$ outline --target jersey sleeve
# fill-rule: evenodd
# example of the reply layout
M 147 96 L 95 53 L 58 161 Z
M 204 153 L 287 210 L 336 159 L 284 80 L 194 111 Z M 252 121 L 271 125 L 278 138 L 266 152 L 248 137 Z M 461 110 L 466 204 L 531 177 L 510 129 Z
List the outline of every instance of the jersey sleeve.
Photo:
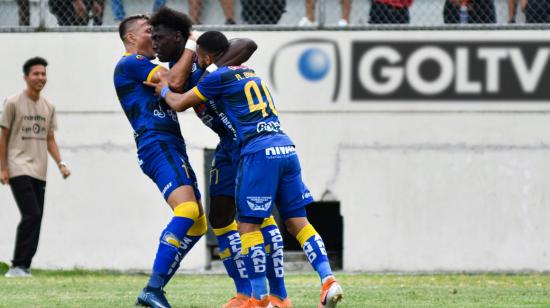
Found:
M 5 127 L 3 128 L 11 129 L 15 116 L 15 105 L 14 103 L 7 100 L 4 102 L 4 106 L 1 118 L 0 119 L 0 127 Z
M 193 90 L 203 101 L 211 100 L 215 97 L 223 93 L 223 87 L 221 81 L 220 75 L 216 71 L 208 74 L 201 79 L 197 85 Z
M 128 55 L 132 58 L 127 59 L 126 66 L 125 70 L 129 77 L 133 79 L 138 82 L 149 81 L 153 78 L 155 72 L 159 70 L 163 65 L 156 65 L 150 62 L 146 57 L 139 55 Z

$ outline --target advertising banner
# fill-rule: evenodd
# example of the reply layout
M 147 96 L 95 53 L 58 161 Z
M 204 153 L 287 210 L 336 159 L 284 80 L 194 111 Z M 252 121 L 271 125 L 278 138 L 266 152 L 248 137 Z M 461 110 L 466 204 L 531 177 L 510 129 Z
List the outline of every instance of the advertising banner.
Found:
M 550 101 L 550 40 L 542 37 L 541 32 L 485 32 L 481 31 L 409 32 L 374 32 L 326 32 L 266 33 L 251 33 L 250 37 L 258 42 L 259 49 L 250 62 L 262 77 L 267 79 L 279 108 L 290 110 L 350 110 L 379 107 L 390 104 L 401 103 L 412 106 L 426 103 L 433 108 L 450 103 L 455 105 L 494 108 L 504 108 L 508 105 L 543 104 Z M 235 37 L 243 33 L 233 33 Z

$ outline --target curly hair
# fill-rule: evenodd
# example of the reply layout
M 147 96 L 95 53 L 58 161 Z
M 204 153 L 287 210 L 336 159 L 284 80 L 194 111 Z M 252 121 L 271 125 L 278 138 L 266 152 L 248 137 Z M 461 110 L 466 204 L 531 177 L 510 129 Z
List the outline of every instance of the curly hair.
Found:
M 170 29 L 181 32 L 182 36 L 186 39 L 189 37 L 192 26 L 192 22 L 190 18 L 185 14 L 174 10 L 167 7 L 162 7 L 150 18 L 149 23 L 153 27 L 161 25 Z

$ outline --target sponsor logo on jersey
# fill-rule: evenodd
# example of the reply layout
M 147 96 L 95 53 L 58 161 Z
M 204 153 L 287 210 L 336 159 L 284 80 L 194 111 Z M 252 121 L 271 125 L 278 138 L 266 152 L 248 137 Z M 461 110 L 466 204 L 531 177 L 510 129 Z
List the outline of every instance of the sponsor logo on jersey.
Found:
M 265 151 L 265 155 L 268 156 L 277 156 L 286 155 L 290 154 L 295 153 L 295 147 L 293 146 L 277 146 L 275 147 L 266 148 Z
M 257 131 L 258 133 L 267 132 L 275 132 L 275 133 L 283 131 L 281 129 L 281 124 L 278 122 L 270 121 L 268 122 L 259 122 L 257 125 Z

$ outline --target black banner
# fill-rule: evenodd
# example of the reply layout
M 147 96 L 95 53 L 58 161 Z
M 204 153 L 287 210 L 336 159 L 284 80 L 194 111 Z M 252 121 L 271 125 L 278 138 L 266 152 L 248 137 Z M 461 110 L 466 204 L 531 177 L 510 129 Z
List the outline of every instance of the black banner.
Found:
M 353 101 L 391 100 L 420 101 L 442 100 L 465 101 L 550 101 L 550 42 L 481 41 L 471 42 L 456 41 L 442 42 L 395 42 L 369 41 L 352 43 L 352 83 L 351 96 Z

